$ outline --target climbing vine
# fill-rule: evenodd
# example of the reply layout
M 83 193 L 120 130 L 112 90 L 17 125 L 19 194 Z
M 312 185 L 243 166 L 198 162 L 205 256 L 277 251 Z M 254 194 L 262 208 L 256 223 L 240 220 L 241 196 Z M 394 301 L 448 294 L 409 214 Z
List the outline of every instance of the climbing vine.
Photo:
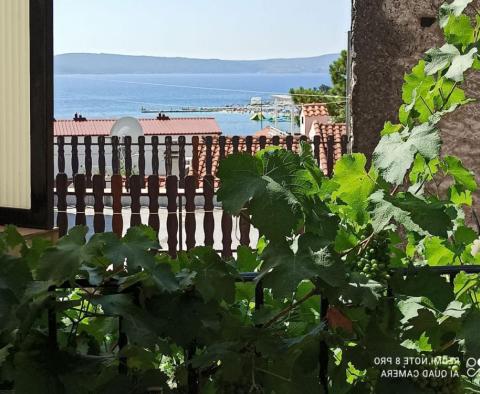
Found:
M 220 166 L 221 187 L 217 196 L 227 212 L 250 221 L 262 234 L 256 250 L 241 246 L 235 259 L 224 261 L 210 248 L 196 248 L 173 259 L 154 252 L 160 248 L 154 231 L 146 227 L 131 228 L 122 240 L 111 234 L 99 234 L 86 241 L 87 228 L 77 227 L 55 245 L 38 239 L 29 244 L 10 226 L 0 238 L 0 388 L 15 388 L 16 393 L 190 393 L 192 375 L 201 393 L 385 393 L 480 393 L 480 375 L 472 361 L 480 359 L 480 278 L 461 270 L 455 277 L 444 277 L 431 267 L 477 265 L 480 261 L 478 234 L 465 221 L 473 215 L 472 202 L 477 186 L 474 175 L 454 156 L 441 156 L 440 120 L 458 108 L 471 102 L 461 87 L 467 72 L 480 70 L 478 54 L 480 15 L 472 6 L 472 12 L 465 12 L 472 0 L 456 0 L 441 7 L 439 23 L 445 34 L 446 45 L 430 50 L 405 78 L 398 123 L 386 122 L 370 168 L 363 154 L 346 155 L 336 164 L 333 178 L 326 178 L 313 160 L 309 145 L 304 143 L 299 154 L 272 147 L 255 155 L 238 154 L 227 157 Z M 262 284 L 263 306 L 255 305 L 255 285 Z M 241 272 L 256 272 L 255 284 L 243 282 Z M 48 322 L 54 315 L 58 338 L 53 342 Z M 319 378 L 325 354 L 328 361 L 326 380 Z

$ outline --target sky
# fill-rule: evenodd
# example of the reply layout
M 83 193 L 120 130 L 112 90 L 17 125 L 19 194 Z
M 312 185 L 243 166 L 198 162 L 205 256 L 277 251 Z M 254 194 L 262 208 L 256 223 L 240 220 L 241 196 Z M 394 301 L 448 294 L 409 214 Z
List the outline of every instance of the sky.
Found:
M 107 53 L 156 56 L 229 59 L 254 59 L 308 57 L 337 52 L 346 48 L 348 31 L 350 27 L 350 0 L 157 0 L 54 0 L 55 10 L 55 54 L 78 52 L 93 53 Z

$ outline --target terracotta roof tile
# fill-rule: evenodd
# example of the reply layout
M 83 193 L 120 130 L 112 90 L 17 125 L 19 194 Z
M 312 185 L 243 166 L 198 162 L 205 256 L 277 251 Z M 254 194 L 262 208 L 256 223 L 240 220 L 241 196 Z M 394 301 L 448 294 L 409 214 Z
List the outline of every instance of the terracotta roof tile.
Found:
M 302 110 L 304 114 L 306 117 L 321 116 L 329 116 L 329 112 L 326 104 L 324 103 L 312 103 L 310 104 L 305 104 L 302 106 Z
M 207 146 L 205 143 L 205 139 L 201 139 L 198 145 L 198 173 L 200 184 L 199 186 L 202 187 L 202 179 L 207 173 Z M 238 152 L 247 152 L 247 137 L 225 137 L 225 156 L 233 154 L 235 146 L 234 139 L 238 138 Z M 212 150 L 212 174 L 216 174 L 217 172 L 220 161 L 220 142 L 219 138 L 213 138 L 211 150 Z M 276 138 L 256 137 L 255 135 L 252 139 L 251 153 L 254 154 L 261 150 L 261 140 L 265 141 L 265 147 L 273 146 Z M 300 152 L 300 137 L 296 136 L 292 138 L 292 151 L 296 152 Z M 279 147 L 280 146 L 287 149 L 287 138 L 282 136 L 278 138 Z M 194 175 L 194 169 L 195 165 L 193 162 L 190 171 L 190 175 Z M 219 187 L 219 182 L 217 178 L 215 182 L 215 187 Z
M 318 122 L 314 122 L 312 127 L 313 131 L 310 135 L 310 138 L 314 139 L 316 135 L 320 137 L 320 145 L 319 149 L 320 165 L 326 174 L 327 165 L 328 137 L 333 135 L 333 150 L 334 154 L 333 157 L 334 163 L 341 158 L 342 155 L 346 148 L 344 145 L 346 142 L 347 133 L 346 124 L 342 123 L 326 124 L 321 124 Z
M 221 135 L 220 127 L 214 118 L 172 118 L 167 120 L 149 119 L 138 119 L 146 136 L 153 135 Z M 58 120 L 54 122 L 54 136 L 108 136 L 112 127 L 116 120 L 110 119 L 98 120 L 77 121 L 69 120 Z
M 268 126 L 255 133 L 254 136 L 257 137 L 266 136 L 264 137 L 270 138 L 279 134 L 272 130 L 270 126 Z
M 333 136 L 333 164 L 339 159 L 346 150 L 346 124 L 321 124 L 315 121 L 314 128 L 316 133 L 310 140 L 313 146 L 313 151 L 319 164 L 326 175 L 328 174 L 328 144 L 329 136 Z M 212 162 L 212 174 L 216 174 L 220 161 L 220 138 L 225 141 L 225 157 L 234 153 L 235 140 L 238 140 L 237 148 L 238 152 L 247 152 L 247 137 L 214 137 L 212 140 L 211 150 Z M 197 154 L 198 165 L 192 162 L 190 169 L 189 175 L 195 175 L 194 167 L 198 167 L 199 186 L 202 187 L 202 179 L 207 173 L 207 149 L 206 138 L 199 139 L 197 150 Z M 265 136 L 253 136 L 251 139 L 251 153 L 254 154 L 261 149 L 261 141 L 263 141 L 266 147 L 274 145 L 275 141 L 283 148 L 288 149 L 287 141 L 287 137 L 283 136 L 268 138 Z M 295 136 L 290 140 L 292 141 L 291 148 L 293 152 L 300 152 L 300 143 L 301 137 Z M 217 178 L 215 182 L 215 187 L 220 186 Z M 319 145 L 315 148 L 315 142 Z M 304 136 L 303 138 L 308 141 Z

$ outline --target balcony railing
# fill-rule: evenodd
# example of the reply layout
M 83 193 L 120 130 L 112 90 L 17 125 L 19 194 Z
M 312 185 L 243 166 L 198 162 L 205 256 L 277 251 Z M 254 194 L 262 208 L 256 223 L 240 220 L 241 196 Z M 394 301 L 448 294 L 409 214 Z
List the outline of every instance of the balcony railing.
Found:
M 216 199 L 217 182 L 216 173 L 220 161 L 230 154 L 240 152 L 252 154 L 269 146 L 279 146 L 298 152 L 300 141 L 310 142 L 316 161 L 326 175 L 331 175 L 339 146 L 343 154 L 346 149 L 347 140 L 335 141 L 331 135 L 324 141 L 317 135 L 311 142 L 305 137 L 227 137 L 147 137 L 140 137 L 134 142 L 129 136 L 122 139 L 115 137 L 87 137 L 57 137 L 55 144 L 57 225 L 62 236 L 74 225 L 89 225 L 90 234 L 112 231 L 121 236 L 128 227 L 143 224 L 151 226 L 158 234 L 163 248 L 173 256 L 180 250 L 188 250 L 197 245 L 212 246 L 225 257 L 231 256 L 239 245 L 255 246 L 258 235 L 245 216 L 235 219 L 222 210 Z

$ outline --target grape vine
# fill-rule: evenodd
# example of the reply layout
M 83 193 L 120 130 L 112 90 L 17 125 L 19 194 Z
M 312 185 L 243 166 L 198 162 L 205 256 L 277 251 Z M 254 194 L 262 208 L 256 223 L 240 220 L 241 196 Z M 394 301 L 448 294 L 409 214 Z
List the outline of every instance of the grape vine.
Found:
M 461 267 L 480 264 L 479 234 L 467 225 L 477 185 L 474 174 L 453 156 L 441 155 L 440 121 L 456 109 L 470 103 L 461 86 L 468 71 L 479 71 L 480 15 L 470 0 L 455 0 L 440 7 L 440 23 L 447 43 L 430 51 L 405 77 L 398 123 L 386 122 L 370 168 L 364 155 L 357 153 L 346 155 L 336 163 L 333 178 L 326 178 L 313 159 L 310 145 L 303 143 L 299 154 L 272 147 L 255 155 L 235 154 L 222 161 L 218 175 L 222 183 L 217 196 L 229 214 L 246 217 L 262 235 L 256 250 L 241 246 L 235 258 L 224 262 L 212 248 L 198 247 L 175 258 L 154 252 L 160 249 L 155 232 L 147 227 L 133 227 L 122 240 L 111 234 L 98 234 L 87 240 L 87 228 L 77 227 L 55 245 L 37 239 L 29 245 L 11 226 L 0 236 L 0 390 L 14 388 L 17 394 L 98 393 L 188 393 L 193 378 L 200 393 L 244 393 L 307 394 L 468 392 L 480 392 L 480 377 L 470 361 L 480 359 L 480 276 L 468 273 Z M 417 358 L 428 361 L 442 355 L 460 362 L 445 368 L 433 368 L 427 363 L 408 366 L 419 378 L 393 377 L 403 373 L 402 362 Z M 448 265 L 462 268 L 454 278 L 446 278 L 431 268 Z M 47 326 L 53 308 L 58 338 L 54 346 Z M 256 272 L 255 284 L 241 281 L 241 272 Z M 257 283 L 262 284 L 263 305 L 254 304 Z M 438 369 L 459 372 L 447 378 L 434 376 Z M 328 359 L 326 379 L 319 378 L 327 364 L 318 361 Z M 119 315 L 127 341 L 119 333 Z

